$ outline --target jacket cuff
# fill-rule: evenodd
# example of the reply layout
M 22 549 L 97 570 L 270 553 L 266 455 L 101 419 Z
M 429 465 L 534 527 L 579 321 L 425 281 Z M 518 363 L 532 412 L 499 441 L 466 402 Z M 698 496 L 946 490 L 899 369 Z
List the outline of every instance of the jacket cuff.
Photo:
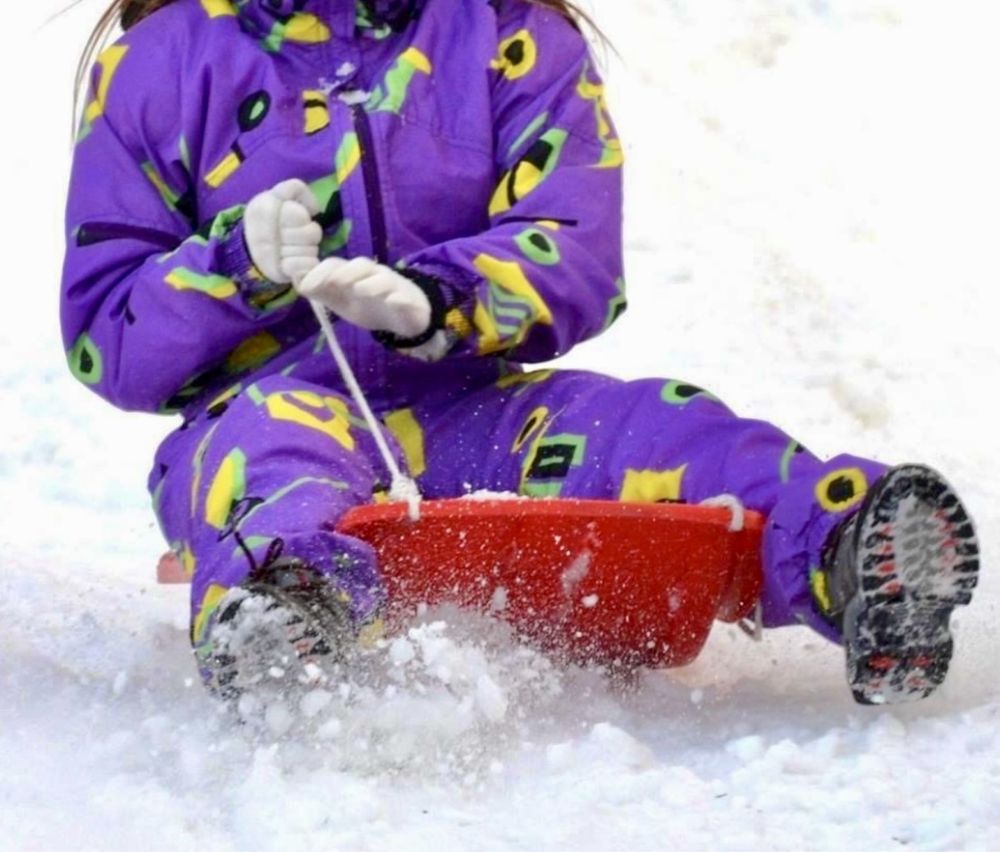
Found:
M 412 279 L 416 276 L 433 279 L 441 289 L 446 305 L 443 326 L 453 345 L 473 335 L 472 319 L 477 305 L 477 295 L 485 284 L 484 279 L 474 272 L 460 265 L 444 260 L 423 260 L 418 257 L 402 263 L 395 268 L 400 273 Z
M 407 338 L 385 331 L 377 331 L 372 334 L 378 342 L 390 349 L 410 349 L 418 347 L 428 342 L 445 327 L 445 319 L 449 309 L 449 301 L 442 282 L 435 277 L 415 269 L 398 269 L 397 272 L 411 281 L 427 296 L 431 309 L 430 323 L 425 331 L 419 335 Z
M 219 273 L 238 281 L 250 275 L 251 271 L 255 268 L 246 243 L 244 226 L 242 218 L 232 226 L 220 241 L 220 247 L 219 260 L 220 264 Z
M 245 236 L 244 224 L 241 218 L 221 241 L 220 254 L 220 273 L 234 281 L 244 302 L 256 312 L 270 312 L 291 303 L 296 298 L 296 294 L 290 283 L 275 283 L 264 277 L 255 265 L 250 255 Z

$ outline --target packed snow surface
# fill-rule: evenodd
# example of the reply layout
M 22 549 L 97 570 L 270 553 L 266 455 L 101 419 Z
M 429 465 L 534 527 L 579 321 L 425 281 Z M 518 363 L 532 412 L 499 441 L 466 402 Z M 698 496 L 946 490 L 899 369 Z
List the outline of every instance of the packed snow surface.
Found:
M 162 546 L 144 493 L 144 474 L 169 421 L 114 412 L 69 379 L 57 334 L 57 288 L 73 59 L 102 3 L 90 0 L 43 29 L 39 24 L 61 4 L 48 0 L 7 10 L 18 33 L 5 47 L 4 263 L 7 310 L 0 341 L 0 849 L 170 849 L 231 850 L 1000 849 L 1000 681 L 996 654 L 1000 503 L 995 400 L 1000 352 L 996 218 L 1000 9 L 981 0 L 620 0 L 593 9 L 621 56 L 607 56 L 612 102 L 630 159 L 627 228 L 632 312 L 602 340 L 582 347 L 564 362 L 629 377 L 664 374 L 710 388 L 742 413 L 776 421 L 822 456 L 848 450 L 893 461 L 924 460 L 944 470 L 968 500 L 983 537 L 985 571 L 975 604 L 957 616 L 958 654 L 947 687 L 919 707 L 871 709 L 851 703 L 839 650 L 798 628 L 768 634 L 761 645 L 721 626 L 696 664 L 678 672 L 643 672 L 633 684 L 615 684 L 596 671 L 558 666 L 483 617 L 445 610 L 428 612 L 375 653 L 376 680 L 309 692 L 294 719 L 273 712 L 264 727 L 234 727 L 201 692 L 188 651 L 185 590 L 154 585 L 154 565 Z

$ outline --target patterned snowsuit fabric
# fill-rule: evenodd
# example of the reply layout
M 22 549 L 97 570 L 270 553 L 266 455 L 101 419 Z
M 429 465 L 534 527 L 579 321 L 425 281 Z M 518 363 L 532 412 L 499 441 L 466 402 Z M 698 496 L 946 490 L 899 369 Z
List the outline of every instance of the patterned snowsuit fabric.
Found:
M 122 408 L 183 413 L 185 423 L 160 447 L 150 486 L 164 533 L 193 573 L 192 618 L 195 642 L 202 640 L 219 597 L 275 549 L 275 542 L 331 577 L 361 620 L 374 613 L 380 598 L 377 569 L 368 547 L 330 532 L 330 523 L 387 481 L 366 430 L 352 410 L 307 304 L 254 269 L 243 240 L 242 207 L 257 193 L 291 177 L 308 180 L 322 205 L 323 256 L 365 256 L 435 277 L 448 301 L 449 356 L 438 364 L 425 365 L 385 348 L 360 329 L 339 322 L 337 332 L 377 412 L 385 418 L 429 497 L 449 496 L 480 487 L 539 495 L 692 501 L 727 492 L 771 516 L 765 543 L 765 621 L 772 626 L 804 619 L 830 634 L 811 603 L 807 578 L 828 532 L 860 498 L 882 467 L 846 457 L 823 465 L 771 425 L 738 419 L 706 393 L 666 379 L 628 384 L 588 373 L 521 373 L 521 363 L 548 360 L 608 327 L 625 307 L 621 260 L 621 152 L 584 39 L 556 13 L 518 0 L 427 0 L 420 2 L 325 0 L 177 0 L 133 29 L 99 59 L 77 146 L 67 218 L 68 246 L 63 287 L 63 327 L 71 368 L 85 384 Z

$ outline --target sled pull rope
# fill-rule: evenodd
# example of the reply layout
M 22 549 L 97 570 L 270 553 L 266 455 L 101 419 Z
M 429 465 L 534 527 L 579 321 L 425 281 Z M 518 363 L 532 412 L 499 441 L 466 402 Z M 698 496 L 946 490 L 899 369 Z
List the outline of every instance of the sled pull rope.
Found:
M 413 479 L 402 472 L 388 445 L 383 425 L 376 418 L 358 381 L 340 345 L 326 307 L 314 300 L 309 301 L 318 321 L 331 353 L 354 402 L 361 412 L 373 436 L 382 459 L 391 475 L 390 498 L 395 501 L 407 503 L 411 520 L 419 520 L 421 496 L 418 486 Z
M 729 528 L 730 532 L 741 532 L 745 529 L 746 511 L 745 507 L 737 496 L 729 494 L 724 494 L 705 499 L 698 505 L 715 508 L 727 508 L 730 512 L 731 518 Z
M 745 618 L 736 623 L 738 628 L 754 642 L 762 642 L 764 630 L 762 608 L 762 603 L 758 600 L 754 607 L 753 619 Z
M 707 507 L 727 508 L 730 512 L 731 516 L 729 531 L 735 533 L 743 531 L 745 527 L 746 513 L 745 506 L 739 498 L 730 494 L 723 494 L 703 500 L 700 505 Z M 754 608 L 753 618 L 744 618 L 737 623 L 738 628 L 755 642 L 762 642 L 764 629 L 763 621 L 762 605 L 759 598 Z

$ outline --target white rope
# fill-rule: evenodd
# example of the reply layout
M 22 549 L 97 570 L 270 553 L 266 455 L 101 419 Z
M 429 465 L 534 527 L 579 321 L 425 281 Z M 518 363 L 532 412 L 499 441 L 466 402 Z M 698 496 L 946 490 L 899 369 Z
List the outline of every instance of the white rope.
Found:
M 354 402 L 361 412 L 373 436 L 380 454 L 392 478 L 389 495 L 391 500 L 407 503 L 411 520 L 419 520 L 421 496 L 419 489 L 415 481 L 401 471 L 388 445 L 382 425 L 375 416 L 359 383 L 340 345 L 326 307 L 314 300 L 309 300 L 337 366 Z
M 746 513 L 745 506 L 739 498 L 730 494 L 723 494 L 703 500 L 700 506 L 724 508 L 730 510 L 730 518 L 729 531 L 735 533 L 743 531 L 745 527 Z M 762 605 L 759 599 L 755 606 L 752 619 L 748 618 L 741 619 L 737 624 L 740 630 L 756 642 L 762 642 L 764 633 Z
M 700 506 L 710 507 L 725 508 L 729 510 L 731 514 L 731 518 L 729 528 L 729 532 L 740 532 L 744 530 L 745 526 L 746 511 L 745 507 L 738 497 L 730 494 L 723 494 L 701 501 Z
M 741 631 L 742 631 L 755 642 L 762 642 L 764 630 L 762 608 L 762 604 L 758 600 L 754 610 L 754 616 L 752 621 L 748 618 L 740 620 L 737 625 Z

